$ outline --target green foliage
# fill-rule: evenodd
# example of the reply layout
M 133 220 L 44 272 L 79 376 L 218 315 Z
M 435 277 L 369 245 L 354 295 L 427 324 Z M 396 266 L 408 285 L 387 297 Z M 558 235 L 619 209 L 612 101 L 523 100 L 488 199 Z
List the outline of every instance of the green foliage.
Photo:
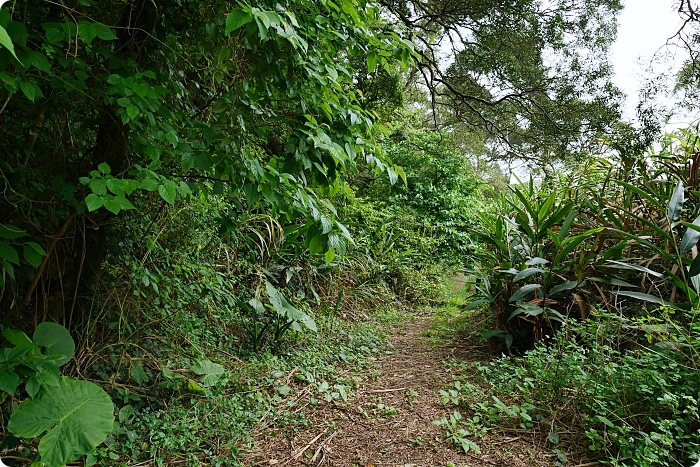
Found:
M 29 397 L 14 409 L 7 425 L 8 431 L 17 437 L 26 439 L 39 438 L 38 451 L 41 461 L 49 467 L 62 466 L 89 453 L 112 432 L 114 419 L 112 401 L 102 388 L 92 382 L 61 376 L 58 368 L 74 358 L 75 344 L 68 330 L 57 323 L 45 322 L 38 325 L 31 340 L 21 331 L 5 329 L 1 335 L 15 347 L 3 347 L 3 358 L 0 364 L 0 389 L 13 397 L 17 393 L 20 383 L 24 382 L 24 390 Z
M 570 323 L 566 333 L 559 333 L 551 342 L 539 344 L 520 358 L 502 358 L 480 368 L 484 377 L 496 392 L 528 401 L 560 430 L 578 425 L 577 431 L 585 434 L 591 450 L 596 451 L 615 465 L 628 466 L 677 465 L 678 460 L 688 458 L 700 441 L 695 427 L 698 422 L 697 389 L 699 385 L 697 365 L 698 336 L 696 326 L 675 330 L 682 338 L 682 346 L 671 345 L 670 334 L 662 331 L 656 334 L 653 345 L 637 347 L 635 352 L 623 349 L 641 328 L 633 321 L 602 313 L 586 323 L 578 324 Z M 565 411 L 556 413 L 560 407 L 567 407 Z
M 90 452 L 99 444 L 103 442 L 112 431 L 114 421 L 112 400 L 97 384 L 72 378 L 61 377 L 55 387 L 41 389 L 35 397 L 20 404 L 9 420 L 8 429 L 15 436 L 28 439 L 42 436 L 37 449 L 43 463 L 50 467 L 62 466 L 81 457 Z

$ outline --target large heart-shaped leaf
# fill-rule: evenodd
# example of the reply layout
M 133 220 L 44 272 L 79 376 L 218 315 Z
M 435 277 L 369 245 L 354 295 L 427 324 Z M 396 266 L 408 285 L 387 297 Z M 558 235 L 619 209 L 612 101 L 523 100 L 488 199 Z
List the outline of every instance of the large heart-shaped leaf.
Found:
M 222 365 L 212 362 L 209 360 L 201 360 L 191 367 L 191 371 L 199 375 L 203 375 L 202 382 L 205 386 L 211 386 L 217 383 L 225 373 L 225 369 Z
M 8 425 L 8 430 L 17 437 L 28 439 L 43 435 L 38 447 L 41 460 L 49 467 L 62 466 L 90 452 L 112 432 L 114 420 L 112 400 L 98 385 L 90 382 L 62 376 L 57 387 L 42 388 L 35 398 L 22 402 L 11 416 Z
M 63 355 L 63 357 L 56 360 L 56 364 L 60 366 L 68 362 L 75 355 L 75 343 L 68 330 L 64 327 L 56 323 L 48 322 L 43 322 L 38 325 L 34 333 L 33 338 L 35 343 L 46 348 L 45 355 Z
M 277 313 L 281 316 L 285 317 L 292 322 L 292 328 L 297 331 L 301 331 L 301 327 L 296 323 L 302 323 L 309 329 L 313 331 L 317 331 L 316 324 L 310 316 L 298 309 L 288 302 L 284 295 L 276 289 L 273 285 L 266 281 L 266 289 L 270 302 Z

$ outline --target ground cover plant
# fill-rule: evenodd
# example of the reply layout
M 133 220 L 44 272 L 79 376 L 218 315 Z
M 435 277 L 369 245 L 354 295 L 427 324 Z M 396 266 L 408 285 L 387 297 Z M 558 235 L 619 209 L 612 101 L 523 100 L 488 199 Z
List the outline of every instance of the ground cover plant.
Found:
M 695 131 L 681 130 L 665 137 L 661 147 L 642 154 L 619 151 L 617 158 L 600 161 L 600 168 L 585 167 L 587 177 L 559 192 L 531 182 L 513 187 L 511 195 L 493 212 L 484 214 L 484 249 L 480 251 L 482 275 L 476 277 L 476 297 L 465 306 L 466 310 L 489 304 L 486 320 L 495 328 L 482 327 L 481 338 L 493 340 L 501 351 L 520 355 L 477 366 L 490 391 L 473 386 L 473 379 L 446 390 L 443 397 L 470 412 L 463 422 L 456 423 L 466 440 L 479 435 L 479 427 L 502 425 L 504 416 L 511 425 L 539 426 L 563 460 L 558 431 L 585 436 L 586 442 L 570 440 L 599 456 L 600 461 L 612 465 L 687 465 L 697 460 L 697 300 L 698 295 L 696 166 L 686 162 L 697 155 Z

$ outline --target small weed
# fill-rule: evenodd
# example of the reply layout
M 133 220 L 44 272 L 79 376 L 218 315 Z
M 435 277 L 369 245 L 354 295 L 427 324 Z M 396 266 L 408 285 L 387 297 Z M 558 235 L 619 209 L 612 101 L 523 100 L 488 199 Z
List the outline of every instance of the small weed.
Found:
M 414 439 L 409 439 L 409 441 L 413 446 L 417 447 L 422 445 L 424 441 L 423 442 L 423 438 L 419 436 Z
M 469 439 L 470 433 L 465 429 L 461 427 L 462 415 L 456 411 L 452 414 L 439 420 L 432 421 L 435 425 L 443 427 L 445 430 L 445 440 L 451 444 L 460 447 L 466 453 L 470 451 L 481 451 L 478 445 Z
M 418 403 L 416 399 L 418 395 L 419 395 L 417 391 L 411 389 L 406 391 L 405 396 L 407 401 L 409 405 L 414 405 Z

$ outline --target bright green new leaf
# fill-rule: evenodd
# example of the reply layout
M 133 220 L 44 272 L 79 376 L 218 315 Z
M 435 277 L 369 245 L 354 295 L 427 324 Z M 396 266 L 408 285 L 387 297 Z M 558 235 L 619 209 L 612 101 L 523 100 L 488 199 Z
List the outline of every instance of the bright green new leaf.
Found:
M 69 331 L 63 326 L 56 323 L 48 322 L 43 322 L 38 325 L 34 333 L 33 338 L 35 343 L 46 348 L 45 354 L 50 355 L 63 355 L 64 357 L 56 361 L 56 365 L 60 366 L 68 362 L 75 355 L 75 343 Z
M 251 22 L 253 19 L 251 14 L 245 11 L 240 8 L 236 8 L 230 12 L 226 19 L 226 26 L 225 30 L 226 34 L 230 34 L 230 33 Z
M 191 379 L 188 379 L 188 387 L 187 385 L 188 391 L 189 391 L 195 394 L 204 394 L 204 389 L 195 381 Z
M 33 345 L 32 341 L 25 333 L 21 331 L 7 328 L 3 331 L 2 335 L 7 341 L 16 346 L 20 346 Z
M 112 432 L 114 420 L 112 400 L 96 383 L 65 377 L 61 377 L 58 387 L 45 388 L 40 391 L 35 398 L 23 401 L 11 416 L 7 427 L 9 432 L 20 438 L 30 439 L 42 436 L 38 447 L 41 460 L 49 467 L 62 466 L 77 459 L 90 452 Z
M 0 26 L 0 44 L 9 50 L 14 57 L 19 61 L 15 52 L 14 47 L 9 35 L 4 27 Z
M 90 212 L 94 211 L 100 208 L 104 205 L 104 198 L 93 193 L 91 193 L 85 198 L 85 202 L 87 207 Z

